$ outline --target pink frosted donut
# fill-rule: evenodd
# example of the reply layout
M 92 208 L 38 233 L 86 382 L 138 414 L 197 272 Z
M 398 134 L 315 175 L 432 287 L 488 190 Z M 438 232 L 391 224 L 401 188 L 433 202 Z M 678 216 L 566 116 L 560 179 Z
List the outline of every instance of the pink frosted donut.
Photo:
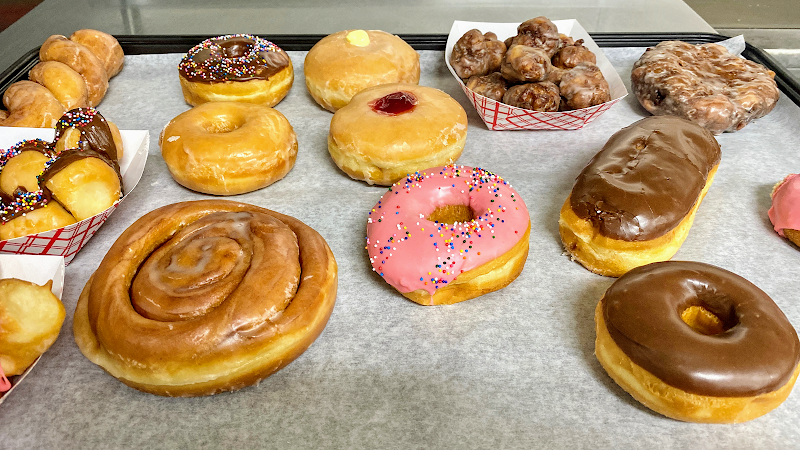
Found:
M 768 212 L 769 217 L 773 225 L 775 230 L 779 235 L 787 238 L 796 244 L 800 245 L 800 174 L 792 174 L 787 176 L 784 180 L 776 185 L 772 193 L 772 204 Z
M 527 258 L 530 220 L 526 205 L 517 192 L 503 178 L 483 169 L 464 166 L 450 165 L 417 172 L 394 184 L 369 213 L 367 228 L 367 248 L 373 269 L 404 296 L 419 304 L 427 305 L 450 304 L 469 299 L 505 287 L 519 275 Z

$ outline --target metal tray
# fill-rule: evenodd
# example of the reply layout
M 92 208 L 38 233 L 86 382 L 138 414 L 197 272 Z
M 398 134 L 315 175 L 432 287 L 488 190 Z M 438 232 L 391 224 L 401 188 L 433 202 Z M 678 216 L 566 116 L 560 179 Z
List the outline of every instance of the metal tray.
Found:
M 694 44 L 717 42 L 730 38 L 723 35 L 708 33 L 589 33 L 600 47 L 640 47 L 653 46 L 665 40 L 680 40 Z M 185 52 L 198 43 L 214 36 L 210 35 L 184 35 L 180 36 L 168 35 L 122 35 L 116 36 L 126 55 L 172 53 Z M 742 55 L 746 58 L 761 64 L 775 72 L 775 79 L 780 89 L 796 104 L 800 107 L 800 81 L 796 80 L 784 67 L 765 51 L 748 43 Z M 38 47 L 28 52 L 0 74 L 0 92 L 4 92 L 13 82 L 26 78 L 29 71 L 38 61 Z M 307 51 L 326 35 L 260 35 L 287 51 Z M 399 35 L 416 50 L 445 50 L 447 35 Z

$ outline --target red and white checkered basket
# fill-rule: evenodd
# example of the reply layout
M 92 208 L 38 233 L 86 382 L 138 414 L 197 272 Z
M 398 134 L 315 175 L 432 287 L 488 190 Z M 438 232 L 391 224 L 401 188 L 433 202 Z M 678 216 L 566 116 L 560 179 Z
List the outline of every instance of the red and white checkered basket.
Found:
M 0 253 L 34 255 L 42 255 L 63 256 L 67 265 L 120 204 L 116 204 L 97 215 L 66 227 L 4 241 L 0 241 Z M 120 202 L 133 190 L 141 178 L 146 161 L 149 147 L 149 132 L 137 130 L 121 130 L 124 151 L 120 166 L 125 194 Z M 0 148 L 6 149 L 23 140 L 37 138 L 47 140 L 53 140 L 54 129 L 22 128 L 0 127 Z
M 470 91 L 456 74 L 449 62 L 449 57 L 456 42 L 463 34 L 472 29 L 477 29 L 484 33 L 493 31 L 501 41 L 516 34 L 516 29 L 519 23 L 488 23 L 455 21 L 448 37 L 445 53 L 445 61 L 450 72 L 458 81 L 462 89 L 488 128 L 492 130 L 574 130 L 579 129 L 590 123 L 627 95 L 627 90 L 621 78 L 596 44 L 575 19 L 553 21 L 561 33 L 569 35 L 575 39 L 583 39 L 585 46 L 595 53 L 598 66 L 609 84 L 612 100 L 603 104 L 572 111 L 558 112 L 538 112 L 510 106 Z

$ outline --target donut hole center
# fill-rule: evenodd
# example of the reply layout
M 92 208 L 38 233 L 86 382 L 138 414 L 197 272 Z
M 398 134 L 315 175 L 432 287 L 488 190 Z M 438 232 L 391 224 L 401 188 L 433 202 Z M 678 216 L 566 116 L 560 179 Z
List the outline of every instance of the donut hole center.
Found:
M 251 42 L 235 40 L 229 40 L 231 41 L 224 42 L 219 45 L 225 58 L 239 58 L 246 55 L 251 52 L 253 48 L 253 44 Z
M 680 314 L 682 320 L 695 331 L 703 335 L 712 336 L 721 334 L 737 325 L 738 321 L 732 307 L 720 307 L 721 305 L 712 306 L 703 304 L 688 306 Z
M 236 130 L 244 125 L 244 119 L 237 117 L 219 117 L 212 121 L 208 121 L 203 124 L 203 128 L 208 132 L 214 134 L 228 133 Z
M 436 208 L 427 218 L 427 220 L 445 224 L 452 224 L 456 222 L 469 222 L 475 219 L 474 214 L 471 208 L 465 205 L 444 205 Z

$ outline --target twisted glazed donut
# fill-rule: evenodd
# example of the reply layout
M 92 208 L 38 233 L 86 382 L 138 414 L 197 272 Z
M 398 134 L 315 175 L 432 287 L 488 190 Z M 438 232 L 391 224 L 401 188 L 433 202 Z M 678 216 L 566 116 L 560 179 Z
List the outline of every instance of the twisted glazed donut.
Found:
M 22 80 L 12 84 L 3 95 L 3 103 L 9 111 L 6 118 L 0 122 L 0 126 L 46 128 L 53 127 L 65 111 L 58 99 L 45 87 L 31 81 Z
M 76 310 L 73 330 L 77 344 L 85 356 L 127 385 L 143 391 L 166 396 L 199 396 L 238 389 L 255 383 L 282 368 L 306 350 L 322 331 L 333 309 L 337 287 L 337 266 L 330 248 L 318 233 L 297 219 L 255 206 L 230 201 L 211 200 L 172 204 L 150 212 L 131 225 L 115 242 L 82 292 Z
M 29 79 L 47 88 L 56 98 L 67 111 L 76 108 L 89 107 L 88 90 L 86 83 L 80 74 L 65 64 L 57 61 L 46 61 L 36 64 L 29 73 Z
M 103 64 L 107 74 L 108 78 L 112 78 L 121 71 L 124 61 L 124 53 L 118 41 L 111 35 L 98 30 L 88 29 L 82 29 L 74 32 L 69 38 L 72 41 L 87 47 Z
M 95 106 L 100 103 L 108 88 L 108 82 L 109 76 L 102 61 L 87 47 L 60 35 L 52 35 L 41 46 L 39 54 L 40 61 L 56 61 L 64 63 L 77 72 L 84 78 L 88 90 L 90 106 Z

